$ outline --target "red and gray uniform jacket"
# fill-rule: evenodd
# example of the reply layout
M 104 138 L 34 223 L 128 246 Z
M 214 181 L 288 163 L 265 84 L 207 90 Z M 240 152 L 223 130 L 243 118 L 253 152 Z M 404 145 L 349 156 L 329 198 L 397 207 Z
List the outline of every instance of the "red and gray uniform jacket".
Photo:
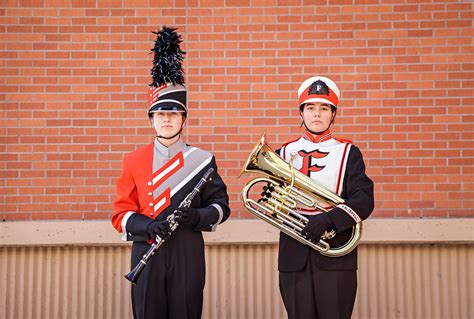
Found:
M 329 210 L 328 214 L 335 226 L 337 234 L 334 238 L 328 241 L 332 247 L 341 245 L 350 239 L 353 226 L 365 219 L 370 215 L 374 207 L 373 182 L 365 173 L 365 166 L 362 155 L 359 149 L 349 141 L 334 139 L 329 130 L 316 137 L 306 132 L 298 139 L 285 144 L 276 152 L 287 162 L 292 161 L 292 166 L 322 186 L 343 198 L 345 202 Z M 282 233 L 280 239 L 279 271 L 296 271 L 304 267 L 310 247 L 300 243 Z M 317 267 L 324 269 L 357 269 L 357 249 L 345 256 L 339 257 L 327 257 L 320 255 Z M 301 209 L 300 213 L 309 215 L 316 214 L 321 212 Z
M 214 168 L 212 179 L 205 184 L 202 190 L 192 201 L 191 207 L 199 208 L 200 222 L 195 228 L 196 231 L 214 231 L 218 225 L 227 219 L 230 214 L 229 203 L 226 187 L 218 173 L 214 156 L 210 153 L 201 149 L 187 145 L 180 140 L 168 148 L 156 140 L 150 144 L 126 155 L 123 161 L 122 173 L 117 182 L 117 198 L 114 204 L 114 213 L 112 217 L 112 223 L 115 229 L 122 234 L 122 239 L 130 241 L 148 241 L 148 236 L 146 230 L 148 225 L 155 219 L 160 220 L 164 219 L 173 212 L 191 191 L 204 174 L 210 167 Z

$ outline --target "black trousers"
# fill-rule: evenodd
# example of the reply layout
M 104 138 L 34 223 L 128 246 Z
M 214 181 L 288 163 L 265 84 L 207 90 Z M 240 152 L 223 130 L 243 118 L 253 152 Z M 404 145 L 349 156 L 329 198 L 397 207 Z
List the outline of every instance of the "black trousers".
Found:
M 282 297 L 289 319 L 306 319 L 310 318 L 321 319 L 347 319 L 351 318 L 352 313 L 355 301 L 357 286 L 357 275 L 356 270 L 321 270 L 316 268 L 315 257 L 316 252 L 310 252 L 306 266 L 301 271 L 289 272 L 279 272 L 279 280 L 280 290 Z
M 205 271 L 204 248 L 199 246 L 190 253 L 183 249 L 181 243 L 176 244 L 173 237 L 161 246 L 145 267 L 136 285 L 132 285 L 132 304 L 134 319 L 197 319 L 201 317 L 203 302 L 203 292 L 205 281 Z M 134 242 L 132 250 L 132 265 L 134 266 L 148 249 L 149 245 L 144 242 Z

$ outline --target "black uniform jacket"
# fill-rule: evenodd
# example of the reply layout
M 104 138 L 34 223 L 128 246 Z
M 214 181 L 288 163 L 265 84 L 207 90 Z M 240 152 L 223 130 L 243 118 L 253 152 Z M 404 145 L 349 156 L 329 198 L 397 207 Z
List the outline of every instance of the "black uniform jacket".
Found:
M 349 143 L 350 147 L 347 157 L 345 172 L 343 176 L 341 197 L 345 200 L 344 206 L 332 208 L 328 213 L 336 228 L 337 233 L 335 237 L 326 241 L 333 247 L 337 247 L 347 242 L 351 237 L 352 227 L 357 223 L 367 218 L 373 210 L 374 206 L 373 183 L 371 179 L 365 174 L 365 166 L 361 152 L 357 147 Z M 283 233 L 280 233 L 280 239 L 278 265 L 279 271 L 299 271 L 304 267 L 308 259 L 308 255 L 313 248 L 299 242 Z M 340 257 L 327 257 L 317 253 L 316 265 L 314 265 L 317 269 L 330 270 L 353 270 L 357 269 L 357 248 L 347 255 Z M 324 143 L 314 143 L 314 149 L 325 149 L 318 146 Z M 284 150 L 285 145 L 280 149 L 276 151 L 280 154 Z M 335 143 L 333 138 L 325 143 Z M 301 138 L 301 143 L 309 143 Z M 341 143 L 348 143 L 345 140 Z M 298 140 L 293 143 L 298 143 Z

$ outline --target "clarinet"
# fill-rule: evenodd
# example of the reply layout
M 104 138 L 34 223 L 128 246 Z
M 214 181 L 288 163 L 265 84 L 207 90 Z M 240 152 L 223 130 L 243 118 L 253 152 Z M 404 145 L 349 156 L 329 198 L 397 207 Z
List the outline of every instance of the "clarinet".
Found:
M 176 216 L 175 214 L 180 208 L 189 207 L 194 197 L 199 193 L 206 182 L 210 180 L 210 177 L 214 170 L 213 168 L 209 168 L 193 189 L 180 204 L 176 210 L 166 218 L 170 226 L 171 232 L 172 232 L 178 227 L 178 223 L 176 220 Z M 141 273 L 143 269 L 146 265 L 149 260 L 163 243 L 165 240 L 161 238 L 157 235 L 155 240 L 147 252 L 145 253 L 140 261 L 129 273 L 125 275 L 125 278 L 134 284 L 136 284 Z

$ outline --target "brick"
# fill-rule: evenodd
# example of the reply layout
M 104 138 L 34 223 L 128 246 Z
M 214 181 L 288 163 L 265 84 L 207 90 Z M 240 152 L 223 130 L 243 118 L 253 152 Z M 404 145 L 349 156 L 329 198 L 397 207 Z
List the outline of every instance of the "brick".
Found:
M 311 74 L 331 74 L 343 90 L 343 99 L 334 129 L 335 135 L 350 138 L 364 151 L 368 171 L 375 180 L 378 199 L 374 216 L 391 217 L 446 217 L 469 216 L 474 204 L 461 196 L 472 191 L 473 186 L 464 186 L 469 174 L 473 175 L 471 149 L 468 144 L 474 137 L 472 132 L 473 88 L 468 29 L 472 15 L 467 4 L 432 4 L 410 1 L 400 4 L 383 4 L 368 0 L 357 6 L 348 1 L 316 9 L 308 3 L 267 1 L 255 3 L 227 1 L 227 6 L 210 0 L 203 4 L 214 9 L 210 12 L 198 1 L 181 2 L 172 7 L 160 2 L 152 3 L 161 22 L 148 15 L 149 10 L 134 0 L 104 2 L 45 0 L 43 8 L 7 8 L 1 36 L 3 89 L 0 97 L 6 120 L 1 121 L 0 171 L 21 170 L 2 181 L 2 185 L 41 201 L 55 198 L 58 202 L 40 206 L 10 205 L 8 215 L 18 219 L 108 218 L 123 155 L 150 141 L 153 133 L 146 119 L 146 90 L 151 56 L 147 55 L 152 39 L 149 25 L 175 24 L 184 32 L 185 47 L 188 51 L 186 69 L 190 103 L 190 117 L 185 133 L 190 143 L 214 151 L 228 188 L 235 218 L 253 217 L 241 205 L 239 197 L 242 185 L 235 178 L 243 161 L 264 129 L 270 133 L 269 142 L 276 146 L 300 135 L 295 97 L 297 86 Z M 95 202 L 72 207 L 60 200 L 83 201 L 90 190 L 85 185 L 94 184 L 101 194 L 94 197 Z M 407 193 L 420 192 L 419 198 L 394 198 L 392 184 Z M 59 198 L 71 190 L 71 185 L 84 186 L 74 197 Z M 455 200 L 448 198 L 448 192 L 459 198 Z M 26 109 L 34 112 L 17 112 Z

